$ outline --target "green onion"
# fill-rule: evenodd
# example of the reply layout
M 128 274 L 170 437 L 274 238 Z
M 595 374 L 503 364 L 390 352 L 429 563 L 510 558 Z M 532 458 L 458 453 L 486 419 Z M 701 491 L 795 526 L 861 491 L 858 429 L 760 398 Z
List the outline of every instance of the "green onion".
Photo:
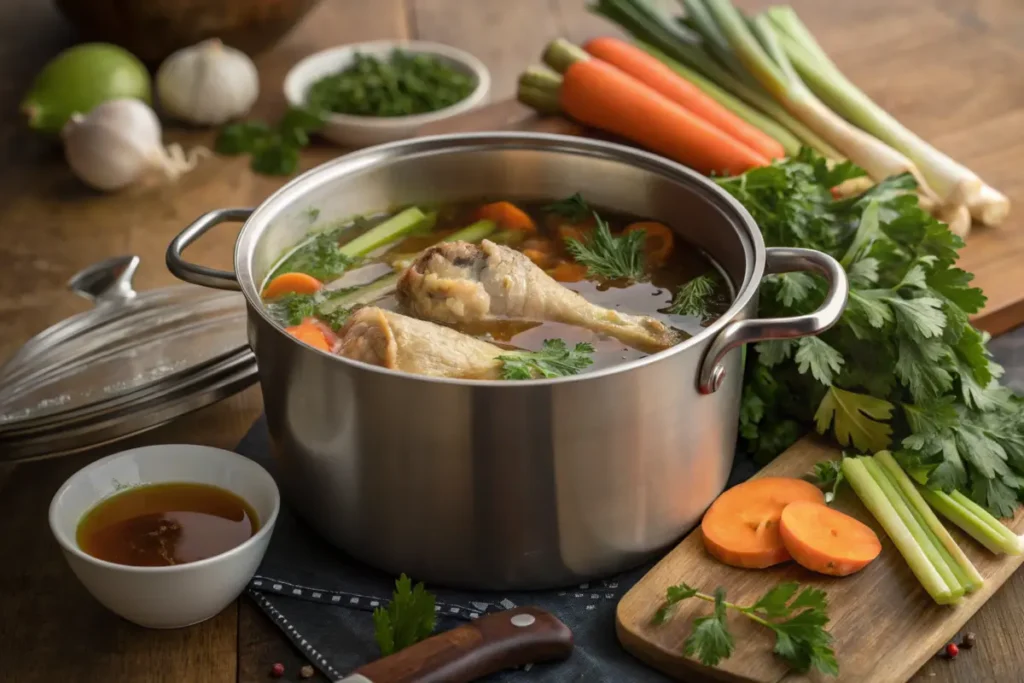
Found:
M 944 559 L 956 575 L 960 583 L 971 593 L 983 585 L 983 578 L 934 513 L 911 479 L 888 451 L 880 451 L 873 456 L 909 504 L 918 521 L 930 535 L 932 540 L 938 547 Z
M 811 89 L 829 103 L 836 112 L 906 155 L 916 166 L 943 203 L 956 204 L 965 201 L 970 205 L 973 201 L 979 208 L 976 218 L 990 224 L 1000 224 L 1009 211 L 1009 200 L 989 186 L 987 199 L 978 200 L 984 184 L 975 174 L 926 142 L 904 126 L 847 79 L 831 60 L 790 7 L 775 7 L 767 11 L 767 16 L 777 29 L 780 40 L 792 61 Z
M 947 604 L 955 600 L 948 585 L 924 552 L 920 540 L 915 536 L 897 513 L 891 501 L 868 470 L 865 458 L 848 457 L 843 459 L 841 466 L 844 476 L 862 502 L 881 525 L 896 547 L 907 562 L 911 570 L 931 597 L 940 604 Z
M 707 0 L 708 9 L 740 60 L 762 85 L 795 117 L 813 130 L 876 180 L 908 172 L 918 175 L 916 167 L 904 155 L 846 121 L 818 100 L 798 76 L 781 45 L 771 22 L 763 15 L 754 18 L 750 26 L 729 0 Z

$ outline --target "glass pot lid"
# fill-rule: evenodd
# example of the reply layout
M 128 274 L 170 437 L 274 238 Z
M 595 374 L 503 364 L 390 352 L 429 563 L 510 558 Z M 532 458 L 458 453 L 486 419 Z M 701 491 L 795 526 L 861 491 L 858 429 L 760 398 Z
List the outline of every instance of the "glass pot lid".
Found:
M 246 341 L 246 302 L 241 294 L 182 284 L 136 293 L 131 282 L 141 260 L 136 256 L 123 256 L 96 263 L 77 274 L 69 281 L 70 290 L 94 302 L 95 307 L 55 324 L 28 341 L 0 370 L 0 442 L 20 438 L 44 438 L 43 431 L 55 436 L 54 431 L 66 428 L 81 432 L 112 420 L 132 422 L 138 408 L 161 416 L 163 423 L 175 416 L 174 404 L 185 412 L 205 402 L 193 398 L 211 391 L 223 399 L 226 377 L 235 378 L 226 384 L 240 390 L 255 380 L 255 360 Z

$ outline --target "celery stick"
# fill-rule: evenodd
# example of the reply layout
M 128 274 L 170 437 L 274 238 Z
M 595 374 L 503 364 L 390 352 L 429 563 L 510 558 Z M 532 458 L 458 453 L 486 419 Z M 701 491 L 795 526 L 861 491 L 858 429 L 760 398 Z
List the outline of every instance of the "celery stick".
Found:
M 955 599 L 948 585 L 925 554 L 907 526 L 900 517 L 892 504 L 866 467 L 865 458 L 847 457 L 842 460 L 841 468 L 846 479 L 862 502 L 881 525 L 896 547 L 907 562 L 911 570 L 931 597 L 940 604 L 948 604 Z
M 637 46 L 650 54 L 730 111 L 776 140 L 782 145 L 788 155 L 795 155 L 801 147 L 801 141 L 786 128 L 694 70 L 673 59 L 657 48 L 641 40 L 634 40 Z
M 997 554 L 1020 554 L 1021 550 L 1016 536 L 1011 531 L 1009 536 L 1005 536 L 994 529 L 971 512 L 952 499 L 950 495 L 940 491 L 934 491 L 918 484 L 919 492 L 931 506 L 943 516 L 961 529 L 990 551 Z
M 1021 550 L 1019 538 L 1009 529 L 990 513 L 965 495 L 959 491 L 954 491 L 949 495 L 954 501 L 967 510 L 980 520 L 996 533 L 1005 538 L 1015 547 L 1013 551 L 1007 550 L 1006 553 L 1015 555 L 1021 554 Z
M 410 207 L 377 225 L 351 241 L 340 247 L 339 251 L 346 256 L 353 257 L 363 256 L 383 245 L 396 240 L 418 229 L 424 220 L 428 220 L 428 216 L 418 208 Z
M 960 583 L 965 586 L 967 592 L 973 592 L 983 585 L 983 578 L 969 559 L 958 545 L 918 491 L 915 484 L 888 451 L 880 451 L 873 456 L 903 495 L 904 499 L 908 502 L 918 521 L 931 536 L 933 542 L 936 543 L 945 560 L 957 576 Z
M 441 242 L 452 242 L 456 241 L 475 242 L 479 242 L 491 235 L 497 228 L 497 224 L 492 220 L 484 219 L 475 222 L 466 227 L 456 231 L 445 237 Z
M 885 474 L 877 462 L 870 458 L 866 458 L 864 464 L 866 469 L 885 494 L 896 511 L 936 570 L 949 588 L 953 599 L 957 599 L 965 593 L 965 588 L 957 579 L 952 569 L 943 558 L 937 546 L 914 516 L 906 502 Z

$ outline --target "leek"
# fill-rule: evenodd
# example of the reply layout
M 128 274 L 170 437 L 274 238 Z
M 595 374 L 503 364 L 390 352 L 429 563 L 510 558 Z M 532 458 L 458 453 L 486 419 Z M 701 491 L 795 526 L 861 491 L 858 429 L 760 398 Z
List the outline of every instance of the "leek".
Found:
M 911 570 L 931 597 L 940 604 L 948 604 L 955 599 L 948 585 L 925 554 L 919 541 L 900 517 L 889 499 L 869 472 L 865 463 L 866 458 L 843 458 L 841 465 L 843 474 L 861 501 L 881 525 L 886 533 L 907 562 Z
M 888 451 L 879 451 L 874 457 L 889 478 L 909 504 L 918 521 L 931 536 L 932 540 L 938 547 L 944 559 L 954 572 L 961 584 L 965 586 L 967 592 L 972 592 L 982 587 L 984 581 L 977 569 L 951 536 L 918 490 L 915 484 Z
M 723 89 L 738 97 L 770 117 L 790 131 L 806 144 L 830 159 L 838 159 L 843 157 L 837 150 L 780 106 L 770 95 L 757 85 L 748 83 L 722 66 L 705 51 L 698 35 L 674 22 L 651 5 L 649 0 L 597 0 L 589 9 L 617 24 L 636 38 L 656 47 L 671 57 L 706 77 Z
M 731 112 L 776 140 L 782 145 L 788 155 L 795 155 L 800 149 L 801 141 L 786 128 L 706 78 L 696 71 L 673 59 L 657 48 L 641 40 L 634 40 L 637 46 L 650 54 Z
M 946 205 L 955 205 L 958 195 L 965 197 L 971 216 L 988 225 L 1000 225 L 1009 213 L 1009 200 L 995 189 L 987 185 L 974 173 L 932 146 L 905 127 L 847 79 L 820 46 L 791 7 L 776 7 L 768 10 L 767 15 L 778 29 L 787 52 L 812 89 L 827 101 L 843 116 L 907 155 L 917 166 L 931 187 Z
M 742 63 L 773 96 L 792 114 L 877 180 L 911 171 L 917 178 L 922 188 L 927 188 L 917 169 L 907 157 L 878 139 L 854 126 L 831 110 L 812 93 L 799 77 L 780 44 L 771 21 L 764 15 L 755 17 L 750 27 L 729 0 L 707 0 L 707 6 Z
M 953 204 L 957 195 L 965 196 L 969 202 L 975 199 L 981 190 L 982 182 L 974 173 L 924 141 L 880 107 L 844 76 L 821 48 L 791 8 L 777 7 L 768 11 L 767 15 L 775 26 L 787 53 L 812 90 L 828 101 L 839 114 L 903 153 L 914 162 L 929 185 L 944 204 Z

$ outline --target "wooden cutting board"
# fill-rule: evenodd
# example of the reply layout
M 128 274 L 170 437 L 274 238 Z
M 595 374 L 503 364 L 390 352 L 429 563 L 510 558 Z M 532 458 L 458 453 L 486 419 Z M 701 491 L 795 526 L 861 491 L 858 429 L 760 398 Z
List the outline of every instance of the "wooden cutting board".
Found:
M 740 615 L 731 615 L 729 624 L 736 641 L 736 652 L 714 670 L 682 656 L 682 645 L 690 630 L 693 618 L 711 612 L 709 603 L 694 600 L 681 603 L 674 617 L 660 626 L 650 626 L 651 617 L 663 600 L 668 587 L 683 581 L 707 593 L 722 585 L 729 601 L 747 605 L 782 581 L 795 581 L 825 589 L 829 598 L 830 627 L 840 670 L 839 683 L 904 683 L 958 631 L 1024 561 L 1024 556 L 995 556 L 955 528 L 951 532 L 985 579 L 985 586 L 955 606 L 937 606 L 919 584 L 898 551 L 847 485 L 842 488 L 833 506 L 870 525 L 883 541 L 882 554 L 863 571 L 845 578 L 831 578 L 809 572 L 792 563 L 765 570 L 742 570 L 721 564 L 705 553 L 699 527 L 683 540 L 622 598 L 617 608 L 616 627 L 619 640 L 626 649 L 640 659 L 680 680 L 715 680 L 764 683 L 824 680 L 816 674 L 800 675 L 790 671 L 772 653 L 774 635 Z M 817 461 L 839 458 L 839 450 L 809 436 L 790 448 L 755 476 L 805 476 Z M 1019 511 L 1010 526 L 1019 534 L 1024 526 L 1024 511 Z

